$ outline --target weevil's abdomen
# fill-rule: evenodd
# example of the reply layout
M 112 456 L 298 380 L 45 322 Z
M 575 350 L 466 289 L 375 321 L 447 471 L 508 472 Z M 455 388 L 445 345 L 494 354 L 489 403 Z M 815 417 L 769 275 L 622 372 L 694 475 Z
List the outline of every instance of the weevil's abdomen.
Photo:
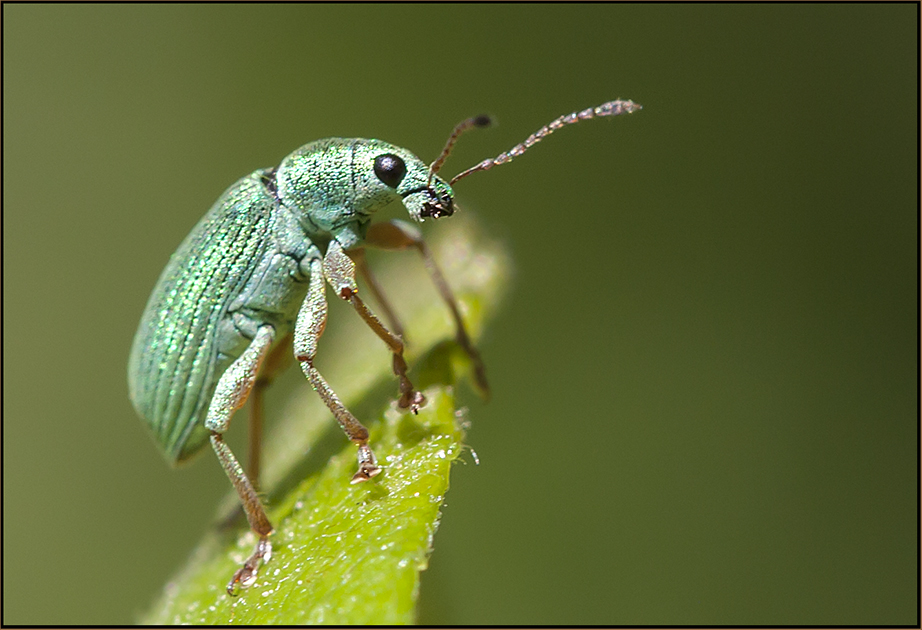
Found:
M 270 245 L 276 201 L 258 172 L 239 181 L 226 191 L 173 254 L 150 297 L 133 343 L 128 368 L 129 393 L 134 407 L 149 425 L 169 461 L 180 462 L 200 449 L 209 437 L 203 423 L 218 377 L 245 348 L 247 340 L 238 334 L 228 335 L 228 311 L 247 285 Z

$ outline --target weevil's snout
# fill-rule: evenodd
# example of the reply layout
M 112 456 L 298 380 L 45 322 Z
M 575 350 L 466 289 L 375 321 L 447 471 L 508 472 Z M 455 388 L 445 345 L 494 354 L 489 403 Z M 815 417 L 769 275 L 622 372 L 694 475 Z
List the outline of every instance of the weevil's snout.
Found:
M 430 189 L 427 191 L 430 195 L 430 200 L 424 201 L 419 215 L 424 218 L 430 217 L 436 219 L 445 216 L 451 216 L 454 212 L 454 206 L 452 197 L 448 195 L 439 196 L 434 190 Z
M 427 187 L 408 195 L 404 199 L 404 203 L 412 218 L 420 222 L 428 218 L 437 219 L 446 216 L 451 216 L 455 210 L 452 195 L 448 192 L 440 192 L 434 187 Z

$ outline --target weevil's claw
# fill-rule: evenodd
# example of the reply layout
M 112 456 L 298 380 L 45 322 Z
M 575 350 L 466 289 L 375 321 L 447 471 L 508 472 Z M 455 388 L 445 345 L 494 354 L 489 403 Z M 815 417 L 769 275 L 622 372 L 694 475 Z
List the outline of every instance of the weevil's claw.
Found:
M 358 470 L 352 478 L 350 484 L 356 484 L 366 481 L 379 474 L 382 470 L 376 464 L 375 458 L 370 448 L 367 444 L 360 444 L 358 448 Z
M 350 481 L 350 484 L 357 484 L 366 481 L 381 473 L 381 469 L 373 464 L 366 464 L 360 464 L 359 470 L 355 474 Z
M 398 401 L 398 408 L 402 410 L 409 410 L 414 414 L 418 414 L 420 408 L 424 406 L 426 402 L 426 398 L 421 392 L 415 391 L 408 391 L 403 394 Z
M 250 586 L 255 582 L 258 574 L 258 570 L 262 563 L 268 561 L 271 556 L 271 544 L 267 538 L 261 538 L 256 547 L 253 554 L 249 557 L 242 567 L 236 571 L 226 588 L 228 595 L 235 597 L 239 595 L 241 590 Z
M 251 573 L 249 569 L 245 566 L 236 571 L 225 589 L 230 597 L 237 597 L 242 589 L 247 587 L 255 581 L 256 573 Z

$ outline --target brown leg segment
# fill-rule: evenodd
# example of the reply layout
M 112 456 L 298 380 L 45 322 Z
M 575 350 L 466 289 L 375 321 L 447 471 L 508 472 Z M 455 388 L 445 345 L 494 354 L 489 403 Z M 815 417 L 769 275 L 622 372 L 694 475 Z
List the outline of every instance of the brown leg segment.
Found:
M 267 538 L 272 532 L 272 526 L 267 517 L 254 488 L 238 461 L 223 439 L 223 434 L 228 428 L 232 414 L 245 403 L 254 386 L 261 366 L 264 362 L 275 337 L 275 330 L 270 326 L 262 326 L 247 349 L 231 365 L 219 379 L 204 424 L 211 433 L 210 440 L 217 457 L 238 494 L 251 527 L 260 537 L 257 547 L 242 567 L 237 570 L 227 586 L 227 592 L 233 596 L 238 594 L 239 588 L 251 585 L 256 579 L 259 566 L 271 556 L 271 544 Z
M 324 272 L 322 260 L 318 259 L 311 262 L 311 275 L 308 293 L 298 315 L 295 327 L 293 343 L 296 358 L 309 381 L 333 414 L 348 438 L 358 445 L 358 470 L 352 479 L 352 483 L 357 483 L 371 478 L 380 473 L 373 454 L 367 444 L 368 438 L 368 431 L 348 410 L 315 367 L 313 363 L 316 355 L 319 339 L 325 327 L 327 315 L 327 305 L 324 293 Z
M 254 488 L 259 488 L 259 479 L 261 455 L 261 442 L 263 422 L 263 401 L 266 390 L 277 375 L 286 368 L 291 358 L 290 349 L 293 336 L 289 333 L 268 355 L 260 370 L 249 398 L 249 432 L 247 466 L 247 474 Z
M 364 247 L 346 252 L 355 263 L 358 273 L 362 277 L 374 299 L 378 304 L 384 318 L 387 322 L 394 335 L 400 338 L 406 343 L 407 339 L 404 329 L 390 303 L 384 294 L 382 287 L 373 274 L 367 262 Z
M 329 246 L 323 262 L 323 271 L 327 280 L 341 298 L 349 302 L 370 328 L 386 343 L 393 353 L 393 369 L 400 382 L 399 389 L 401 395 L 397 405 L 403 409 L 408 409 L 416 413 L 425 400 L 421 393 L 415 391 L 407 375 L 408 367 L 403 355 L 404 345 L 401 339 L 390 332 L 370 310 L 358 296 L 358 289 L 355 277 L 355 264 L 338 243 L 334 240 Z
M 486 398 L 489 398 L 490 391 L 483 362 L 479 352 L 473 344 L 466 330 L 455 296 L 436 263 L 430 249 L 423 239 L 421 233 L 413 226 L 401 221 L 395 221 L 372 224 L 369 228 L 365 241 L 366 245 L 388 250 L 399 250 L 413 247 L 420 253 L 427 271 L 443 300 L 449 308 L 456 326 L 456 340 L 472 361 L 474 370 L 476 384 Z

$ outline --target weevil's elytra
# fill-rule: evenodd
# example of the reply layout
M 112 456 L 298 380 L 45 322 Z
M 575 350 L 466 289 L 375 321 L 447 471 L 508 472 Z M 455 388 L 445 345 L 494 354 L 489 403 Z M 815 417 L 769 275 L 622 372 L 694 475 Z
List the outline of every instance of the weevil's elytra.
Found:
M 357 448 L 358 468 L 351 483 L 364 482 L 380 473 L 364 427 L 346 408 L 313 364 L 327 317 L 326 284 L 330 284 L 334 294 L 349 303 L 392 352 L 400 407 L 415 413 L 426 401 L 408 378 L 400 325 L 365 264 L 364 248 L 417 249 L 456 324 L 456 340 L 472 358 L 475 380 L 481 390 L 488 392 L 484 366 L 467 333 L 456 302 L 418 229 L 402 221 L 372 224 L 373 213 L 392 201 L 401 200 L 413 221 L 450 216 L 457 210 L 452 185 L 469 174 L 510 161 L 557 129 L 584 119 L 633 112 L 641 107 L 631 101 L 618 100 L 558 118 L 509 151 L 475 165 L 447 181 L 437 175 L 455 142 L 465 130 L 490 124 L 486 116 L 470 118 L 456 126 L 440 156 L 429 166 L 405 149 L 374 139 L 330 138 L 309 143 L 284 158 L 278 167 L 255 171 L 228 188 L 171 256 L 149 299 L 133 342 L 127 370 L 130 398 L 171 464 L 188 460 L 209 442 L 240 498 L 250 525 L 260 538 L 255 550 L 226 586 L 231 596 L 255 582 L 260 565 L 270 559 L 272 528 L 253 486 L 257 478 L 261 391 L 274 374 L 275 353 L 291 350 L 305 375 Z M 244 404 L 252 392 L 251 437 L 254 442 L 247 475 L 223 439 L 233 412 Z M 357 270 L 387 316 L 387 327 L 365 304 L 358 293 Z

